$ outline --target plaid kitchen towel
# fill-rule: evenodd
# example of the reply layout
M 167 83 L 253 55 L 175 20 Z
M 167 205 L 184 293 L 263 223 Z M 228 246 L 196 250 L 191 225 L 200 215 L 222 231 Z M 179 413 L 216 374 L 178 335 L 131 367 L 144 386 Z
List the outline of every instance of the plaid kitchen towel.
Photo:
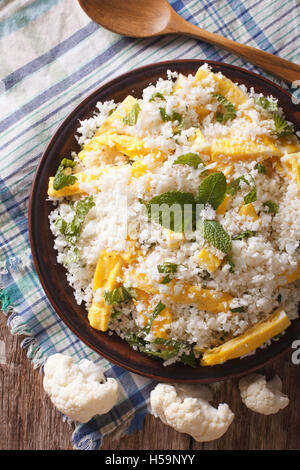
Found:
M 73 434 L 74 447 L 78 449 L 100 449 L 102 437 L 117 429 L 129 433 L 141 427 L 147 410 L 147 400 L 154 383 L 111 364 L 84 345 L 62 322 L 48 302 L 32 264 L 28 238 L 27 211 L 30 188 L 38 162 L 48 141 L 62 121 L 81 100 L 102 84 L 118 75 L 141 65 L 168 59 L 197 58 L 222 61 L 238 65 L 275 79 L 236 56 L 205 43 L 181 36 L 169 36 L 147 39 L 137 39 L 122 37 L 99 27 L 88 18 L 75 0 L 0 0 L 0 185 L 0 296 L 3 311 L 8 314 L 8 321 L 12 334 L 25 335 L 22 345 L 27 348 L 29 358 L 35 367 L 41 366 L 49 355 L 58 352 L 72 355 L 77 361 L 86 358 L 102 364 L 107 374 L 118 379 L 121 390 L 120 402 L 107 414 L 93 418 L 89 423 L 77 426 Z M 180 15 L 190 22 L 234 40 L 251 45 L 300 64 L 300 0 L 172 0 L 171 4 Z M 300 93 L 292 85 L 289 90 L 299 99 Z

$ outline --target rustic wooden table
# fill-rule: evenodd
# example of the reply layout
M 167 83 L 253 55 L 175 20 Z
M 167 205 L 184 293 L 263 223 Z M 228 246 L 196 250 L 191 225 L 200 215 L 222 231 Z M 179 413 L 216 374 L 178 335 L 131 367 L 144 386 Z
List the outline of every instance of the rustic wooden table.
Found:
M 290 405 L 276 415 L 267 417 L 251 412 L 241 402 L 238 390 L 238 381 L 224 382 L 215 395 L 216 401 L 221 400 L 229 404 L 235 414 L 235 419 L 228 431 L 221 439 L 208 443 L 197 443 L 187 435 L 181 434 L 162 424 L 160 420 L 148 415 L 142 432 L 137 432 L 130 436 L 123 437 L 118 443 L 111 438 L 106 438 L 101 449 L 126 450 L 140 449 L 165 450 L 177 449 L 184 450 L 207 449 L 233 450 L 256 449 L 272 450 L 281 449 L 300 449 L 300 396 L 299 392 L 300 374 L 300 365 L 292 365 L 290 351 L 272 365 L 262 371 L 267 374 L 278 373 L 283 380 L 284 388 L 290 399 Z M 21 450 L 25 449 L 46 450 L 72 449 L 71 437 L 73 429 L 67 422 L 63 422 L 60 414 L 53 406 L 43 390 L 42 377 L 38 370 L 34 370 L 24 350 L 20 348 L 21 339 L 10 334 L 7 328 L 5 315 L 0 314 L 0 449 L 4 450 L 8 449 Z

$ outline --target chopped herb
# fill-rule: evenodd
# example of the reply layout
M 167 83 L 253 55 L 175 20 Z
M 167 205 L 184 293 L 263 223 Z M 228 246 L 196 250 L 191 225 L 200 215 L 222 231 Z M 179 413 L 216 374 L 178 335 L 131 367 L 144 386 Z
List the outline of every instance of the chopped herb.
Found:
M 290 135 L 294 133 L 294 125 L 292 124 L 288 124 L 288 123 L 284 118 L 283 116 L 276 112 L 273 115 L 273 119 L 275 127 L 275 132 L 278 137 L 280 137 Z
M 173 122 L 178 121 L 180 126 L 181 123 L 182 125 L 183 120 L 183 116 L 177 112 L 174 111 L 171 116 L 167 114 L 166 109 L 161 107 L 160 110 L 160 114 L 163 121 L 166 122 L 170 121 Z
M 161 284 L 169 284 L 167 283 L 171 282 L 172 278 L 171 280 L 170 274 L 167 274 L 162 280 L 160 283 Z
M 192 367 L 196 367 L 197 365 L 195 355 L 192 346 L 185 343 L 174 340 L 162 338 L 156 338 L 153 342 L 154 344 L 158 344 L 163 345 L 168 348 L 173 348 L 174 350 L 174 355 L 177 355 L 181 349 L 186 350 L 187 350 L 187 352 L 182 354 L 181 359 L 183 363 Z
M 248 230 L 245 231 L 240 233 L 232 237 L 232 240 L 238 240 L 247 239 L 251 237 L 256 236 L 256 231 Z
M 198 191 L 197 203 L 205 205 L 209 204 L 216 210 L 219 206 L 224 200 L 226 193 L 227 186 L 226 179 L 225 175 L 221 172 L 217 173 L 214 173 L 208 176 L 203 180 L 199 186 Z
M 159 265 L 157 265 L 158 272 L 161 273 L 167 273 L 167 274 L 160 283 L 163 284 L 167 284 L 172 281 L 171 280 L 170 274 L 172 273 L 176 273 L 177 272 L 178 264 L 167 262 L 166 263 Z
M 54 178 L 53 185 L 54 190 L 59 190 L 67 186 L 73 185 L 77 180 L 75 176 L 70 174 L 66 174 L 64 170 L 67 168 L 73 168 L 76 164 L 74 161 L 66 158 L 64 158 L 61 162 L 56 173 Z
M 246 176 L 240 176 L 229 184 L 227 187 L 227 193 L 232 196 L 234 196 L 240 189 L 240 185 L 241 181 L 244 181 L 248 186 L 250 185 L 248 181 L 245 177 Z
M 103 294 L 106 304 L 111 305 L 128 301 L 136 297 L 133 289 L 131 288 L 126 288 L 123 286 L 120 287 L 116 288 L 111 291 L 105 291 Z
M 126 125 L 132 126 L 136 124 L 138 119 L 139 114 L 141 110 L 139 103 L 136 103 L 132 108 L 131 110 L 123 120 Z
M 212 95 L 225 109 L 225 113 L 224 113 L 217 111 L 216 116 L 216 120 L 221 123 L 225 123 L 229 120 L 233 120 L 236 116 L 236 111 L 235 106 L 222 95 L 217 93 L 216 93 Z
M 125 338 L 128 343 L 132 346 L 136 346 L 138 347 L 145 346 L 146 344 L 145 340 L 138 334 L 131 332 L 127 334 Z
M 263 174 L 267 174 L 267 171 L 265 166 L 259 163 L 257 163 L 254 168 L 259 172 L 257 173 Z
M 246 308 L 242 306 L 240 307 L 238 307 L 231 309 L 232 314 L 233 313 L 242 313 L 246 311 Z
M 258 98 L 257 98 L 254 100 L 255 104 L 256 104 L 262 107 L 264 109 L 273 112 L 277 111 L 278 107 L 276 102 L 270 100 L 263 96 Z
M 257 189 L 255 185 L 251 190 L 244 198 L 244 204 L 246 205 L 255 202 L 257 199 Z
M 155 307 L 155 308 L 151 317 L 147 325 L 139 333 L 128 333 L 125 338 L 130 345 L 138 348 L 142 352 L 154 358 L 159 358 L 165 361 L 183 352 L 181 358 L 184 363 L 192 367 L 196 367 L 196 360 L 192 346 L 183 342 L 165 338 L 155 338 L 151 343 L 146 341 L 143 336 L 149 333 L 153 321 L 165 307 L 161 302 Z M 152 343 L 166 349 L 154 350 L 149 348 Z
M 149 320 L 142 330 L 141 331 L 142 333 L 146 333 L 147 334 L 150 332 L 152 325 L 153 322 L 158 316 L 165 308 L 166 306 L 160 301 L 156 306 L 154 309 L 152 314 Z
M 165 361 L 177 355 L 177 350 L 170 350 L 156 351 L 148 349 L 145 347 L 142 346 L 138 349 L 140 349 L 140 351 L 150 356 L 150 357 L 159 358 L 160 358 Z
M 160 113 L 162 120 L 166 122 L 171 120 L 171 117 L 167 114 L 166 109 L 161 107 L 160 109 L 159 107 Z
M 264 201 L 263 206 L 268 208 L 268 212 L 273 214 L 277 214 L 279 210 L 279 205 L 270 200 L 269 200 L 265 202 Z
M 118 318 L 122 313 L 121 311 L 117 310 L 114 308 L 112 313 L 111 314 L 111 319 L 114 320 Z
M 197 224 L 197 228 L 198 228 L 202 237 L 208 242 L 221 251 L 226 254 L 230 252 L 232 245 L 231 238 L 218 221 L 212 220 L 199 220 Z
M 225 260 L 230 266 L 229 272 L 232 273 L 236 272 L 235 271 L 235 264 L 233 260 L 229 254 L 227 254 L 225 258 Z
M 204 165 L 204 163 L 202 159 L 195 153 L 188 153 L 178 156 L 177 158 L 173 163 L 173 165 L 178 164 L 193 166 L 196 170 L 200 164 Z
M 75 244 L 81 232 L 84 221 L 86 216 L 89 211 L 95 204 L 91 195 L 82 199 L 77 202 L 75 208 L 75 215 L 71 222 L 67 223 L 64 219 L 57 219 L 56 224 L 60 231 L 65 237 L 70 244 Z
M 164 95 L 158 92 L 155 93 L 154 92 L 149 100 L 149 102 L 151 102 L 158 98 L 159 99 L 164 100 L 162 101 L 166 101 L 165 97 L 163 96 Z
M 159 265 L 157 265 L 158 272 L 161 273 L 175 273 L 177 272 L 178 264 L 173 263 L 169 262 L 164 263 Z
M 186 365 L 188 365 L 191 367 L 196 368 L 197 366 L 197 364 L 195 354 L 192 348 L 191 349 L 189 353 L 190 354 L 183 354 L 181 357 L 182 362 Z
M 69 253 L 65 256 L 64 261 L 63 261 L 66 266 L 73 264 L 78 264 L 80 260 L 79 251 L 80 250 L 76 247 L 73 247 L 73 249 L 69 251 Z
M 209 272 L 207 270 L 203 270 L 200 274 L 201 279 L 205 280 L 209 280 L 211 276 Z

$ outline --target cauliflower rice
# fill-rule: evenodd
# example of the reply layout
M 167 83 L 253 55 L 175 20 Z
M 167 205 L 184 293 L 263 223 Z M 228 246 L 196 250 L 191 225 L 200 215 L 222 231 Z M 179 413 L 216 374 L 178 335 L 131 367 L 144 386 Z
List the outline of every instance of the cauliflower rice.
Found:
M 78 191 L 71 196 L 48 191 L 54 207 L 49 217 L 58 262 L 65 266 L 68 283 L 72 286 L 77 303 L 86 307 L 87 312 L 104 298 L 104 287 L 95 288 L 94 277 L 99 257 L 113 253 L 130 253 L 134 245 L 134 263 L 123 264 L 114 282 L 116 287 L 124 286 L 129 298 L 110 304 L 107 328 L 129 341 L 133 348 L 164 360 L 165 365 L 184 359 L 184 362 L 243 334 L 279 309 L 291 320 L 297 319 L 300 294 L 298 276 L 287 282 L 300 265 L 300 189 L 288 163 L 292 157 L 299 162 L 300 143 L 293 133 L 280 138 L 274 112 L 283 118 L 282 109 L 273 97 L 264 98 L 241 85 L 232 85 L 221 94 L 219 84 L 231 82 L 220 74 L 213 74 L 206 64 L 200 68 L 200 80 L 191 75 L 186 77 L 169 72 L 167 79 L 161 79 L 145 88 L 131 117 L 120 108 L 120 117 L 106 125 L 118 105 L 112 101 L 97 104 L 97 110 L 92 118 L 80 122 L 77 139 L 83 151 L 72 155 L 75 166 L 67 171 L 77 176 Z M 170 232 L 146 211 L 153 198 L 164 193 L 191 193 L 197 201 L 200 185 L 213 173 L 221 173 L 226 177 L 227 189 L 223 202 L 227 204 L 224 211 L 208 197 L 209 202 L 201 206 L 198 214 L 200 221 L 213 221 L 223 228 L 230 240 L 230 250 L 222 248 L 197 227 L 182 235 L 181 231 Z M 200 308 L 192 294 L 180 302 L 180 293 L 188 292 L 185 286 L 194 286 L 218 300 L 219 292 L 228 295 L 228 308 L 211 311 Z M 76 242 L 66 235 L 66 227 L 70 227 L 76 215 L 76 206 L 88 196 L 92 203 L 82 219 Z M 143 156 L 116 145 L 107 135 L 113 132 L 118 136 L 130 136 L 143 142 Z M 227 152 L 225 144 L 232 141 L 241 143 L 247 155 L 247 146 L 254 144 L 260 149 L 256 156 L 236 157 Z M 147 328 L 154 310 L 161 302 L 170 312 L 159 323 L 159 317 Z M 211 149 L 214 141 L 224 144 L 224 154 L 212 159 Z M 108 141 L 95 147 L 93 137 L 103 129 Z M 275 150 L 266 156 L 266 137 L 272 140 Z M 186 164 L 177 163 L 178 157 L 186 155 Z M 233 181 L 238 181 L 234 189 L 227 191 Z M 145 299 L 140 292 L 149 285 Z M 176 345 L 174 354 L 160 354 L 171 350 Z M 81 171 L 92 178 L 80 178 Z M 283 129 L 289 129 L 290 123 L 285 123 Z M 140 332 L 145 329 L 140 342 Z

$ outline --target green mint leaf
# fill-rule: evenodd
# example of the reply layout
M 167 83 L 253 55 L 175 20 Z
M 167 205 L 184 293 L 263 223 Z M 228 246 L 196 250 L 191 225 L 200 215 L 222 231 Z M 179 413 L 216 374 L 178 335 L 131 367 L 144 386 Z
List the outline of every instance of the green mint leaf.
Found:
M 233 260 L 229 254 L 227 254 L 225 258 L 226 263 L 230 265 L 229 273 L 230 271 L 230 273 L 234 273 L 235 271 L 235 264 Z
M 154 92 L 149 100 L 149 102 L 151 102 L 155 100 L 155 99 L 159 99 L 165 101 L 166 101 L 165 97 L 163 96 L 164 95 L 158 92 L 155 93 Z
M 200 164 L 204 165 L 204 163 L 202 159 L 195 153 L 188 153 L 178 156 L 177 158 L 173 163 L 173 165 L 179 164 L 193 166 L 196 170 Z
M 123 120 L 126 125 L 132 126 L 136 124 L 138 119 L 139 114 L 141 110 L 139 103 L 136 103 L 132 108 L 131 110 Z
M 196 367 L 197 366 L 196 359 L 193 349 L 191 346 L 183 342 L 178 341 L 170 339 L 162 338 L 156 338 L 153 342 L 153 344 L 161 345 L 167 348 L 172 348 L 174 353 L 171 357 L 178 354 L 181 350 L 185 350 L 187 351 L 183 353 L 181 357 L 182 362 L 192 367 Z
M 147 334 L 150 332 L 152 325 L 153 322 L 165 308 L 166 306 L 160 301 L 156 306 L 154 309 L 152 314 L 149 320 L 142 330 L 141 331 L 142 333 L 146 333 Z
M 70 159 L 64 158 L 63 158 L 60 164 L 63 168 L 68 168 L 68 167 L 72 168 L 75 167 L 76 164 L 77 163 Z
M 142 347 L 146 345 L 146 344 L 145 340 L 138 335 L 138 334 L 131 332 L 125 336 L 125 340 L 132 346 Z
M 111 291 L 105 291 L 103 294 L 106 304 L 111 305 L 128 301 L 136 297 L 133 289 L 131 288 L 126 288 L 123 286 L 120 287 L 116 288 Z
M 183 121 L 183 116 L 177 112 L 173 112 L 171 116 L 171 121 L 173 122 L 178 121 L 179 125 L 181 125 Z
M 151 357 L 155 358 L 159 358 L 165 361 L 177 355 L 177 351 L 175 350 L 171 350 L 155 351 L 148 349 L 145 347 L 142 346 L 138 349 L 142 352 Z
M 70 174 L 66 174 L 64 170 L 67 168 L 73 168 L 76 164 L 74 161 L 66 158 L 64 158 L 61 162 L 56 173 L 54 177 L 53 186 L 54 190 L 59 190 L 67 186 L 73 185 L 77 180 L 75 176 Z
M 270 200 L 269 200 L 265 202 L 264 201 L 263 206 L 268 208 L 268 212 L 273 214 L 277 214 L 279 210 L 279 205 Z
M 177 348 L 175 349 L 179 350 L 181 348 L 186 346 L 185 343 L 170 339 L 164 338 L 158 337 L 160 338 L 155 338 L 152 343 L 154 344 L 166 346 L 165 347 Z
M 254 168 L 259 172 L 257 173 L 263 174 L 267 174 L 267 171 L 265 166 L 259 163 L 257 163 Z
M 122 315 L 122 312 L 118 310 L 117 311 L 114 307 L 112 314 L 111 312 L 111 319 L 114 320 L 118 318 Z
M 232 237 L 232 240 L 238 240 L 247 239 L 251 237 L 256 236 L 256 231 L 248 230 L 246 230 Z
M 178 264 L 173 263 L 169 262 L 164 263 L 159 265 L 157 265 L 158 272 L 161 273 L 176 273 L 178 268 Z
M 257 98 L 254 100 L 255 104 L 256 104 L 262 107 L 264 109 L 273 112 L 277 111 L 278 108 L 277 103 L 274 102 L 270 100 L 263 96 L 258 98 Z
M 234 313 L 241 313 L 246 311 L 246 308 L 242 306 L 240 307 L 239 307 L 231 309 L 231 312 Z
M 61 232 L 65 237 L 70 244 L 74 244 L 77 240 L 81 232 L 84 221 L 86 216 L 89 211 L 95 204 L 93 201 L 93 197 L 89 196 L 82 199 L 78 201 L 75 207 L 75 215 L 71 222 L 67 223 L 64 219 L 57 219 L 56 224 Z
M 172 279 L 171 280 L 170 274 L 167 274 L 162 280 L 160 283 L 161 284 L 166 284 L 170 283 Z
M 183 116 L 180 114 L 176 112 L 173 112 L 171 116 L 167 114 L 166 109 L 162 107 L 160 109 L 159 107 L 161 117 L 164 122 L 172 121 L 173 122 L 178 121 L 180 126 L 181 123 L 182 125 L 183 120 Z
M 222 95 L 215 92 L 212 96 L 225 108 L 225 113 L 223 113 L 219 111 L 217 111 L 216 116 L 216 120 L 221 123 L 225 123 L 229 120 L 233 120 L 236 116 L 236 110 L 235 106 Z
M 166 113 L 166 109 L 161 107 L 160 109 L 159 107 L 161 117 L 164 122 L 170 121 L 171 119 L 171 117 Z
M 249 187 L 250 185 L 248 181 L 245 177 L 246 176 L 241 176 L 231 182 L 227 187 L 227 193 L 232 196 L 234 196 L 240 189 L 240 185 L 241 181 L 244 181 Z
M 199 220 L 197 224 L 201 236 L 209 243 L 219 250 L 226 254 L 230 252 L 232 247 L 232 242 L 230 237 L 224 229 L 220 223 L 214 220 Z
M 183 354 L 181 357 L 182 362 L 186 365 L 188 365 L 191 367 L 195 368 L 197 367 L 197 363 L 195 355 L 193 350 L 192 348 L 188 354 Z
M 244 201 L 245 205 L 255 202 L 257 199 L 257 189 L 255 185 L 250 192 L 244 197 Z
M 63 219 L 62 218 L 58 218 L 56 221 L 55 225 L 57 226 L 61 234 L 65 235 L 66 230 L 67 226 L 67 222 Z
M 227 187 L 226 178 L 224 174 L 222 172 L 218 173 L 214 173 L 205 178 L 201 183 L 198 189 L 198 193 L 197 202 L 204 205 L 209 204 L 216 210 L 219 206 L 224 200 L 226 192 Z
M 294 128 L 293 124 L 289 125 L 287 121 L 285 120 L 283 116 L 278 113 L 275 112 L 273 115 L 273 119 L 275 127 L 275 134 L 279 137 L 290 135 L 294 133 Z
M 67 231 L 67 235 L 73 237 L 77 238 L 81 232 L 84 221 L 89 211 L 95 204 L 92 196 L 90 196 L 82 199 L 77 202 L 75 209 L 75 215 L 71 222 L 70 226 Z
M 170 230 L 177 232 L 182 232 L 191 228 L 195 225 L 196 209 L 196 205 L 194 197 L 192 193 L 174 191 L 172 192 L 166 192 L 152 198 L 146 205 L 148 214 L 148 218 Z

